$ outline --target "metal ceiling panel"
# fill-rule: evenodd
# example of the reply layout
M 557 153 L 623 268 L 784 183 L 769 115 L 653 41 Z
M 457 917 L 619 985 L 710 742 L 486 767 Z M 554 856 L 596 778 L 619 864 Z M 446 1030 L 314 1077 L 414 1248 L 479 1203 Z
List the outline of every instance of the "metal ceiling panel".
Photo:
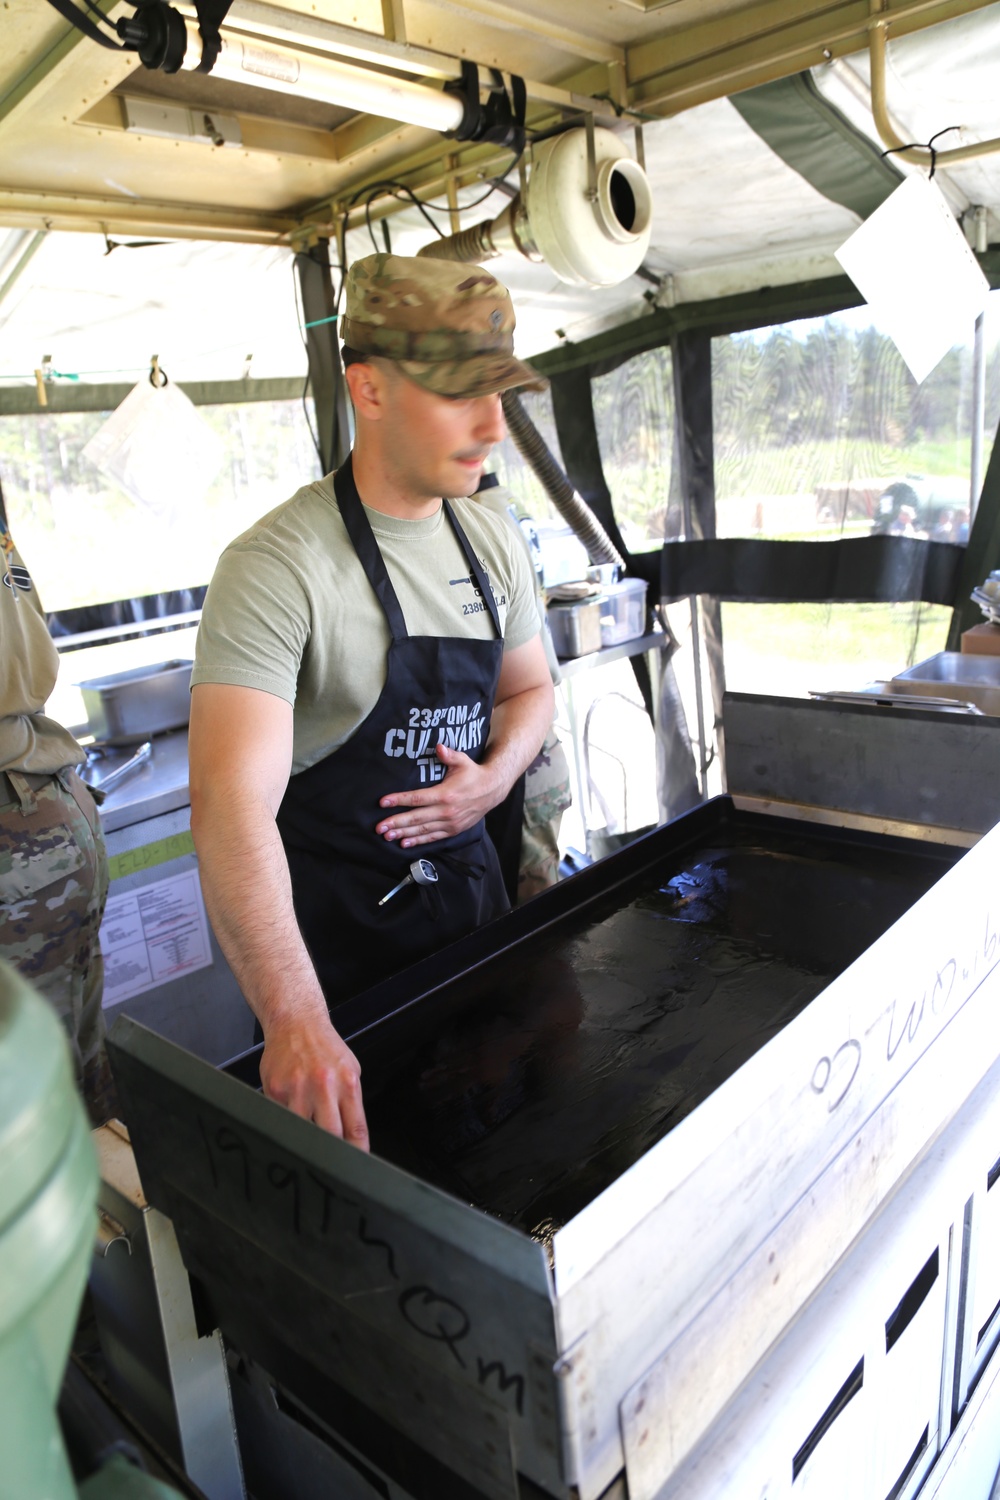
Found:
M 482 148 L 464 147 L 430 132 L 293 101 L 260 89 L 232 94 L 216 79 L 148 74 L 131 54 L 114 54 L 81 37 L 40 0 L 10 0 L 4 12 L 4 53 L 0 63 L 0 223 L 30 227 L 74 227 L 271 240 L 292 236 L 297 224 L 309 227 L 315 205 L 348 196 L 374 177 L 431 170 L 473 182 Z M 393 61 L 414 77 L 455 74 L 463 58 L 526 77 L 535 123 L 557 119 L 572 99 L 667 114 L 864 45 L 870 23 L 868 0 L 716 0 L 695 4 L 693 0 L 552 0 L 543 10 L 525 0 L 318 0 L 301 19 L 309 46 Z M 119 98 L 130 90 L 182 105 L 209 106 L 236 115 L 242 147 L 215 148 L 206 139 L 164 140 L 129 132 Z M 980 10 L 983 0 L 893 0 L 884 7 L 894 37 L 946 17 Z M 236 0 L 232 22 L 243 31 L 266 30 L 266 15 L 296 19 L 295 6 Z M 122 0 L 107 13 L 131 13 Z

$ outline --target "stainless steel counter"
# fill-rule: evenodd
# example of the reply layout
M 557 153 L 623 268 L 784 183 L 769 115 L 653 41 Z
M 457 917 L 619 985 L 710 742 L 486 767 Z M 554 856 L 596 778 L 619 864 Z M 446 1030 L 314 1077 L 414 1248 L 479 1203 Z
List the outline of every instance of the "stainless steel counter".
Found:
M 185 729 L 153 737 L 151 758 L 110 792 L 101 809 L 102 826 L 106 834 L 134 824 L 187 806 L 189 802 L 188 775 L 188 735 Z M 124 764 L 134 752 L 134 747 L 125 747 L 112 752 L 93 763 L 87 779 L 99 789 L 102 779 Z

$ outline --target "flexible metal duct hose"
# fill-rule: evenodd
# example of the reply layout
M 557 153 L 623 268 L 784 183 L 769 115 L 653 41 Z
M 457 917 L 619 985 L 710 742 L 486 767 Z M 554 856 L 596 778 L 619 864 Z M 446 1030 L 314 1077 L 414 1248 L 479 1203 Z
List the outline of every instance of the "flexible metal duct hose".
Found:
M 574 490 L 551 454 L 543 438 L 534 425 L 514 391 L 506 391 L 502 397 L 503 411 L 510 434 L 519 452 L 536 474 L 555 507 L 586 547 L 592 563 L 614 563 L 625 569 L 625 561 L 600 522 L 586 503 Z
M 499 252 L 493 247 L 489 234 L 493 221 L 483 221 L 466 230 L 431 242 L 418 250 L 418 256 L 426 258 L 436 258 L 461 262 L 475 263 L 497 257 Z

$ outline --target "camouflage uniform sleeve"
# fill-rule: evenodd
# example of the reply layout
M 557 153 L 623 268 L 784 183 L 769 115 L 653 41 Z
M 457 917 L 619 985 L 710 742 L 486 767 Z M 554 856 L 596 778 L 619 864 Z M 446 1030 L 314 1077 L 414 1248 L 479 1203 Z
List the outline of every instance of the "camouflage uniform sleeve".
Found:
M 526 771 L 518 891 L 518 905 L 557 882 L 560 861 L 559 836 L 562 814 L 572 803 L 569 762 L 553 725 L 540 751 Z

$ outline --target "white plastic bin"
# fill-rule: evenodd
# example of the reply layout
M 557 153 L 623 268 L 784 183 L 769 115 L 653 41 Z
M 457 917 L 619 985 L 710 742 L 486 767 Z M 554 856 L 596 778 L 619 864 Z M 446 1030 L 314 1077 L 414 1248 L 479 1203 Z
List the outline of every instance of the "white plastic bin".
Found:
M 638 579 L 627 579 L 606 586 L 601 598 L 601 647 L 615 646 L 639 637 L 643 634 L 645 623 L 645 599 L 647 587 L 646 581 Z

